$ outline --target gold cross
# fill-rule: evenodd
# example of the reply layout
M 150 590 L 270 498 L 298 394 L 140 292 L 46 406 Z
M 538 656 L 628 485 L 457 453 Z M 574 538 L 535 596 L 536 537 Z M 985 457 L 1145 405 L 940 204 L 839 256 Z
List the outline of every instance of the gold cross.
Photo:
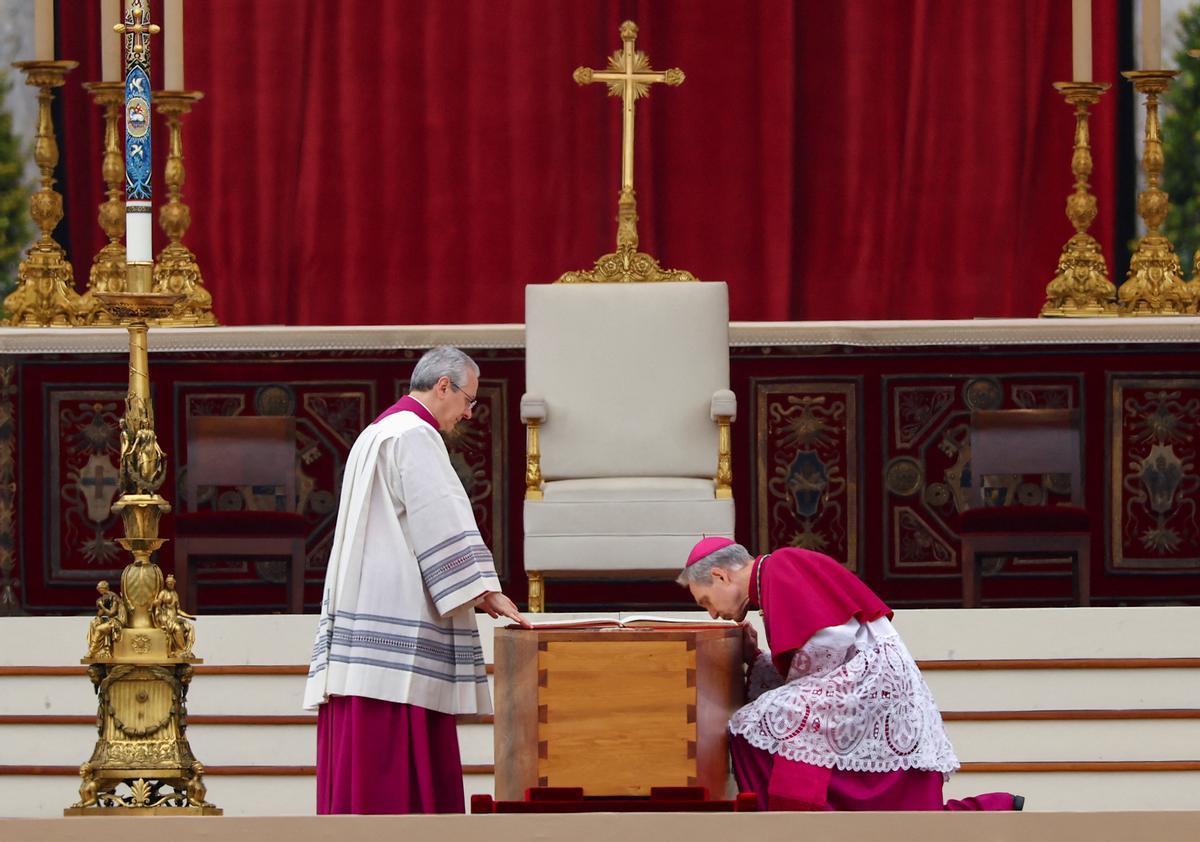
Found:
M 121 35 L 134 35 L 132 49 L 135 54 L 139 55 L 145 50 L 145 43 L 151 35 L 157 34 L 161 31 L 159 25 L 148 23 L 149 12 L 144 3 L 134 0 L 127 5 L 126 19 L 132 21 L 132 24 L 119 23 L 113 26 L 113 31 Z M 145 38 L 140 39 L 136 36 L 145 34 Z
M 607 69 L 601 71 L 581 66 L 574 71 L 573 78 L 580 85 L 604 81 L 608 86 L 610 95 L 621 97 L 623 101 L 622 191 L 633 191 L 634 128 L 634 105 L 637 99 L 649 95 L 651 84 L 663 82 L 670 86 L 682 85 L 685 77 L 681 69 L 675 68 L 664 71 L 653 71 L 648 58 L 643 52 L 633 49 L 639 28 L 633 21 L 625 21 L 619 28 L 624 47 L 609 57 Z
M 566 272 L 559 277 L 558 283 L 624 282 L 643 281 L 696 281 L 695 276 L 685 270 L 662 269 L 655 258 L 638 250 L 636 197 L 633 186 L 634 132 L 635 100 L 649 95 L 651 85 L 660 82 L 675 87 L 683 83 L 685 74 L 678 68 L 661 71 L 652 70 L 647 56 L 633 47 L 639 28 L 631 21 L 626 21 L 619 27 L 623 48 L 610 56 L 605 70 L 578 67 L 572 76 L 580 86 L 599 81 L 607 84 L 611 96 L 621 97 L 623 102 L 622 183 L 618 199 L 616 251 L 599 257 L 592 270 Z

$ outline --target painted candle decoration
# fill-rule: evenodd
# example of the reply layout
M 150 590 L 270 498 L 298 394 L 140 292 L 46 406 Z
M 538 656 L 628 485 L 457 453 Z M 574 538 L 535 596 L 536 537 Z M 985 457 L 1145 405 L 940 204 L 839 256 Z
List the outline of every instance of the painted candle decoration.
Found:
M 124 19 L 125 101 L 126 240 L 127 262 L 131 264 L 151 264 L 153 259 L 152 241 L 151 130 L 150 38 L 158 28 L 150 24 L 148 0 L 127 0 Z M 131 288 L 129 292 L 150 292 L 145 290 Z M 131 283 L 136 274 L 131 272 Z

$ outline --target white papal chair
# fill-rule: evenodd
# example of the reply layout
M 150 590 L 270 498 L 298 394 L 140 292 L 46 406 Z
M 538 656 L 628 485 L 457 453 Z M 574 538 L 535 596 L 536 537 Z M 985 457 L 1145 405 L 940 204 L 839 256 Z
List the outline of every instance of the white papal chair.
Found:
M 700 534 L 733 536 L 734 506 L 731 487 L 730 424 L 736 416 L 736 399 L 729 389 L 728 290 L 724 283 L 709 282 L 534 284 L 526 288 L 526 392 L 521 401 L 521 417 L 527 428 L 528 446 L 524 511 L 524 566 L 529 579 L 530 611 L 544 611 L 545 579 L 625 577 L 668 578 L 676 573 Z

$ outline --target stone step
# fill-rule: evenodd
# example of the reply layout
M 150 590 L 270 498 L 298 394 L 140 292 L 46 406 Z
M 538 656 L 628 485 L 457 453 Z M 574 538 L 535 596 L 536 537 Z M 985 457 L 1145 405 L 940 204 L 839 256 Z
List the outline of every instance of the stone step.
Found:
M 950 779 L 948 798 L 1000 789 L 1026 794 L 1030 810 L 1200 809 L 1200 650 L 1192 633 L 1197 609 L 1054 609 L 902 612 L 896 623 L 923 669 L 966 770 Z M 189 690 L 190 739 L 198 757 L 210 768 L 209 794 L 230 815 L 311 814 L 315 808 L 315 727 L 300 706 L 316 618 L 276 615 L 261 617 L 202 617 L 199 652 L 205 659 Z M 0 815 L 52 816 L 76 799 L 77 767 L 95 744 L 95 695 L 79 661 L 88 617 L 0 619 L 0 701 Z M 492 729 L 487 719 L 459 723 L 466 792 L 492 792 Z M 485 658 L 491 662 L 491 620 L 479 618 Z
M 188 726 L 189 742 L 195 755 L 207 766 L 253 765 L 292 766 L 313 766 L 316 762 L 316 730 L 314 725 L 193 725 Z M 96 729 L 93 725 L 38 724 L 12 725 L 0 723 L 0 765 L 77 765 L 88 758 L 96 739 Z M 492 730 L 490 725 L 471 724 L 458 726 L 461 759 L 464 765 L 492 764 L 493 760 Z

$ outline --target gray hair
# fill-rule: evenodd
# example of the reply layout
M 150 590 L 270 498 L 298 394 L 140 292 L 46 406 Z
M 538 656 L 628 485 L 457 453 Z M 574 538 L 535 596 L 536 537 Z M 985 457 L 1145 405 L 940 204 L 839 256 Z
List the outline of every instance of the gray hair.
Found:
M 691 584 L 705 585 L 711 583 L 711 571 L 716 568 L 731 570 L 740 569 L 752 561 L 753 557 L 744 546 L 735 543 L 718 549 L 689 566 L 685 567 L 676 580 L 677 584 L 686 587 Z
M 424 392 L 433 388 L 441 377 L 448 377 L 454 385 L 461 388 L 466 382 L 468 369 L 478 376 L 480 371 L 479 366 L 465 353 L 457 348 L 443 345 L 435 347 L 426 352 L 418 361 L 410 379 L 410 391 Z

